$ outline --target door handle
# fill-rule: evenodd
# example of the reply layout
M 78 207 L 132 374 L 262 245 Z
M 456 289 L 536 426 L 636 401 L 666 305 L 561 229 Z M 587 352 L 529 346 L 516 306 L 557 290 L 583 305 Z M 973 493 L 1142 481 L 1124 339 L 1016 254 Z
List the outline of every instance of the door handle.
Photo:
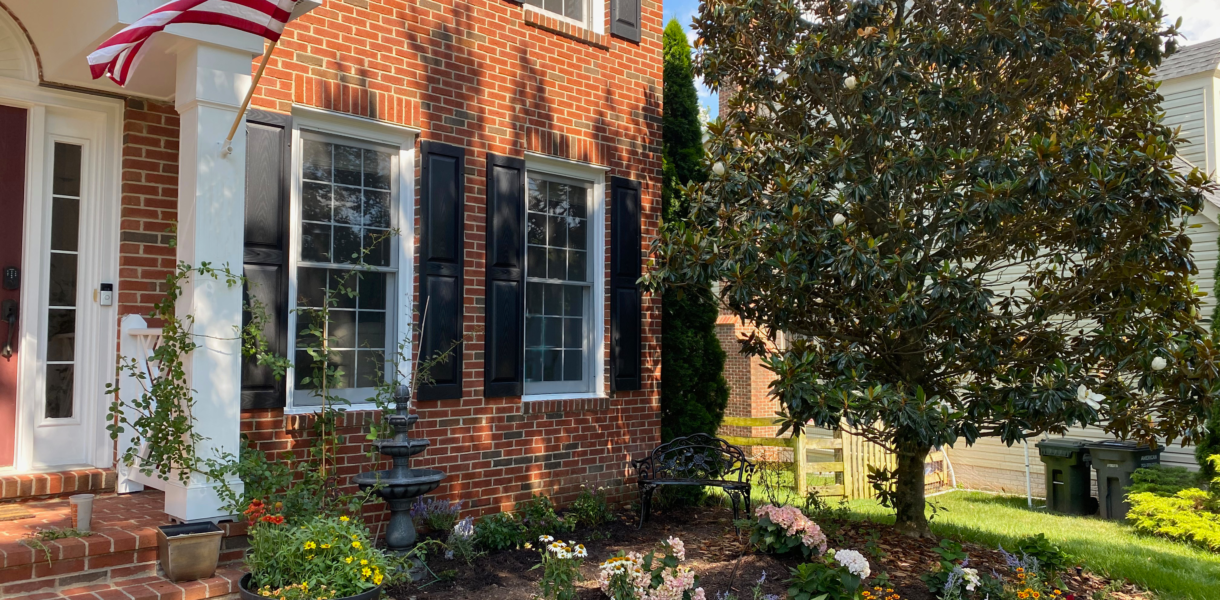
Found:
M 7 330 L 6 341 L 0 353 L 6 360 L 10 360 L 13 353 L 12 345 L 12 341 L 17 319 L 17 302 L 11 299 L 7 299 L 0 302 L 0 320 L 7 322 Z

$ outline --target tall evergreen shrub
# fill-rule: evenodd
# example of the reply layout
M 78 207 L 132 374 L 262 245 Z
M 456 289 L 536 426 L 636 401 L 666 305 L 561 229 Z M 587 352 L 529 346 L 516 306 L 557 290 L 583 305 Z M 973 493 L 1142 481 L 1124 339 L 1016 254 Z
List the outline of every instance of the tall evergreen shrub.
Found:
M 715 322 L 718 310 L 708 288 L 698 289 L 673 289 L 663 293 L 662 346 L 662 439 L 667 440 L 700 432 L 715 434 L 723 417 L 730 391 L 723 375 L 725 353 L 715 335 Z M 693 181 L 704 181 L 702 133 L 698 117 L 698 102 L 691 63 L 691 50 L 681 24 L 675 19 L 668 22 L 663 39 L 664 71 L 663 153 L 664 163 L 663 194 L 664 206 L 663 217 L 666 221 L 685 219 L 688 209 L 679 187 Z

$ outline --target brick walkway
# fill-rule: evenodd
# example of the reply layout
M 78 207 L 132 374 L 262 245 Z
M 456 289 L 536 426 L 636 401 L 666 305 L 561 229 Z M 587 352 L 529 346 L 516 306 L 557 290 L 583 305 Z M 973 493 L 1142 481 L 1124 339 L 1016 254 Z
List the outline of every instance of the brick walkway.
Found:
M 237 581 L 243 574 L 239 567 L 244 541 L 244 527 L 225 523 L 226 538 L 221 557 L 222 567 L 212 579 L 176 584 L 167 581 L 158 572 L 156 527 L 169 523 L 163 512 L 164 499 L 160 491 L 150 491 L 120 496 L 113 494 L 99 495 L 94 504 L 93 535 L 44 542 L 46 551 L 20 543 L 21 539 L 42 529 L 71 527 L 67 498 L 24 503 L 35 517 L 0 523 L 0 598 L 24 598 L 30 600 L 196 600 L 227 597 L 237 592 Z

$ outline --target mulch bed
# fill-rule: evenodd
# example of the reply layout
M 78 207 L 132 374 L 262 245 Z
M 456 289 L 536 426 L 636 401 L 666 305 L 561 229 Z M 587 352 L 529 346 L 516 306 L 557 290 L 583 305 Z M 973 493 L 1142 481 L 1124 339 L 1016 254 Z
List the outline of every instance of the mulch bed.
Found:
M 731 511 L 720 506 L 654 513 L 653 519 L 641 530 L 636 529 L 636 514 L 623 511 L 618 520 L 595 530 L 578 531 L 562 538 L 584 544 L 590 554 L 584 565 L 579 599 L 594 600 L 605 598 L 596 586 L 597 565 L 621 550 L 645 552 L 671 535 L 684 540 L 687 556 L 685 564 L 695 570 L 710 600 L 727 591 L 744 600 L 750 600 L 753 586 L 766 573 L 763 592 L 784 597 L 789 570 L 801 562 L 799 556 L 778 557 L 751 552 L 745 534 L 737 535 L 731 523 Z M 463 561 L 430 557 L 428 567 L 443 578 L 437 581 L 401 584 L 386 591 L 394 600 L 450 600 L 476 598 L 514 600 L 529 600 L 537 593 L 540 570 L 531 570 L 539 561 L 537 550 L 516 550 L 486 554 L 468 565 Z M 889 526 L 868 522 L 824 524 L 832 548 L 855 548 L 869 557 L 873 574 L 887 572 L 894 588 L 904 600 L 929 600 L 933 598 L 919 577 L 938 563 L 939 557 L 931 550 L 936 545 L 932 540 L 912 539 L 897 533 Z M 971 565 L 983 572 L 1005 570 L 1005 561 L 999 550 L 968 543 L 962 546 L 970 556 Z M 1068 590 L 1083 599 L 1108 585 L 1110 581 L 1084 572 L 1064 576 Z M 1145 600 L 1149 598 L 1129 584 L 1109 597 L 1114 600 Z

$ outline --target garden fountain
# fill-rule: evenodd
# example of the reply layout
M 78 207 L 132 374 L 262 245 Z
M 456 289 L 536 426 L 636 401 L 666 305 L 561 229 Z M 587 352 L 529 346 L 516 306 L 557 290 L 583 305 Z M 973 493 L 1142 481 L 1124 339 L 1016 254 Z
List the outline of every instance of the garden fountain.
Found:
M 371 490 L 387 502 L 391 515 L 385 536 L 388 549 L 398 552 L 404 552 L 411 549 L 416 539 L 416 533 L 409 511 L 414 499 L 435 489 L 446 476 L 444 472 L 433 469 L 410 469 L 410 458 L 425 451 L 429 445 L 428 439 L 410 439 L 409 432 L 418 419 L 418 415 L 409 414 L 410 393 L 402 389 L 396 399 L 396 413 L 387 417 L 387 421 L 395 428 L 394 437 L 373 441 L 381 455 L 389 456 L 394 461 L 391 469 L 362 473 L 356 476 L 354 481 L 362 491 Z

